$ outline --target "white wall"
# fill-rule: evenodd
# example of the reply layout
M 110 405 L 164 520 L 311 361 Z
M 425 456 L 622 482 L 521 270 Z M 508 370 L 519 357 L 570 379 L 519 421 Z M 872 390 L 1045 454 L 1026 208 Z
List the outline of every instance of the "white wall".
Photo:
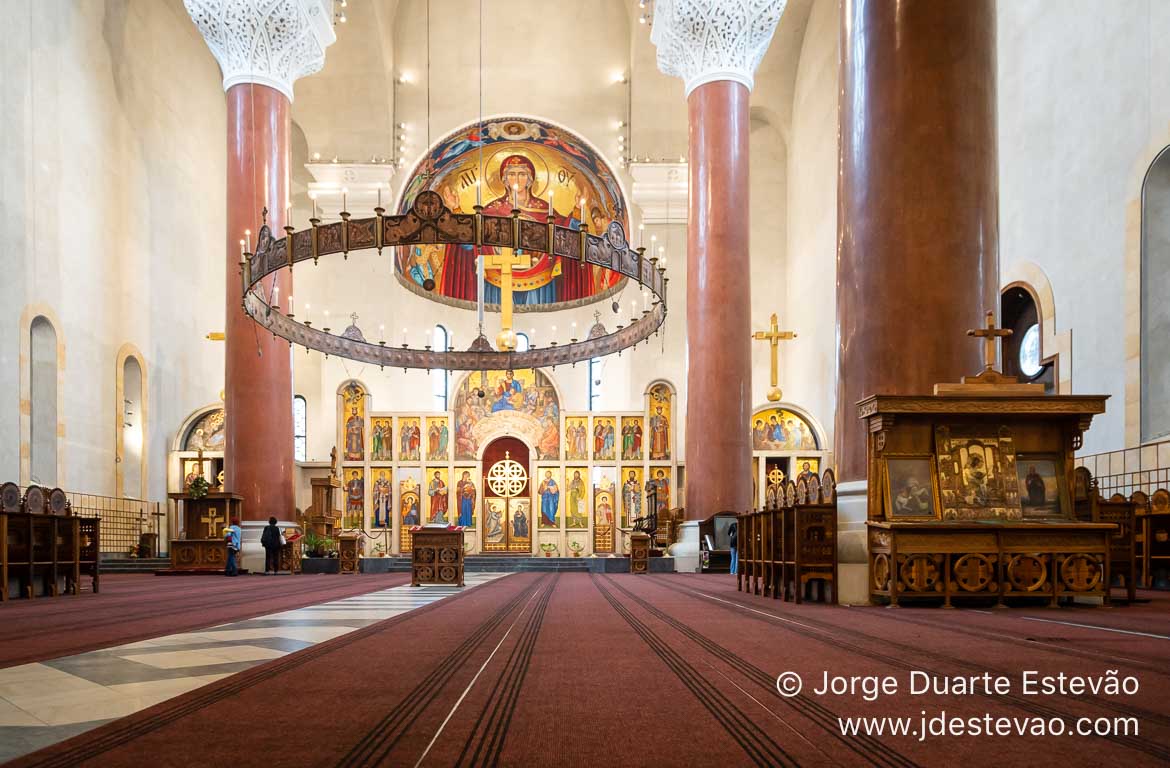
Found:
M 45 305 L 59 318 L 58 339 L 64 345 L 63 432 L 58 483 L 67 490 L 114 494 L 116 432 L 121 423 L 116 401 L 116 350 L 127 341 L 145 354 L 151 411 L 147 438 L 150 499 L 165 497 L 165 444 L 182 419 L 198 405 L 214 400 L 222 386 L 222 348 L 202 336 L 223 326 L 225 109 L 218 68 L 180 2 L 48 1 L 7 6 L 5 40 L 0 49 L 0 230 L 5 247 L 0 259 L 0 380 L 0 480 L 19 479 L 19 351 L 22 313 L 29 305 Z
M 838 60 L 838 3 L 834 0 L 813 1 L 797 66 L 792 111 L 791 139 L 787 158 L 788 253 L 784 292 L 786 303 L 780 319 L 784 327 L 798 331 L 798 339 L 782 344 L 782 384 L 786 400 L 806 408 L 826 430 L 829 450 L 833 449 L 836 394 L 836 307 Z
M 1138 334 L 1132 320 L 1138 306 L 1137 254 L 1141 178 L 1157 151 L 1170 142 L 1170 51 L 1164 43 L 1170 32 L 1170 5 L 1156 0 L 1068 0 L 1059 4 L 1039 0 L 1015 0 L 998 4 L 1000 202 L 1001 274 L 1017 261 L 1035 261 L 1049 277 L 1055 296 L 1058 331 L 1072 328 L 1072 384 L 1074 393 L 1111 394 L 1106 414 L 1096 418 L 1084 441 L 1084 453 L 1119 449 L 1138 442 L 1134 381 Z

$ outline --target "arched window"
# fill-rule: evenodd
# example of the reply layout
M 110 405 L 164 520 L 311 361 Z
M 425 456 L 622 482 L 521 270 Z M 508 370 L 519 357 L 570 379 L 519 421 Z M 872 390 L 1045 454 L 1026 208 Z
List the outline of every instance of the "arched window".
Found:
M 30 328 L 30 462 L 30 476 L 31 482 L 52 487 L 57 485 L 58 444 L 57 341 L 57 334 L 51 322 L 39 314 L 32 321 Z
M 434 410 L 445 412 L 448 408 L 448 393 L 449 373 L 444 369 L 433 369 L 431 373 L 433 401 Z M 449 333 L 443 325 L 435 325 L 433 332 L 432 349 L 444 351 L 449 348 Z
M 304 396 L 296 395 L 293 402 L 294 440 L 294 460 L 300 462 L 307 462 L 307 403 Z
M 1148 442 L 1170 435 L 1170 304 L 1165 298 L 1170 292 L 1170 146 L 1162 150 L 1147 171 L 1142 190 L 1141 295 L 1141 335 L 1140 339 L 1141 371 L 1141 441 Z
M 603 368 L 601 358 L 593 358 L 589 360 L 588 371 L 588 392 L 589 394 L 588 407 L 590 411 L 595 410 L 601 397 L 602 387 L 602 372 Z
M 1003 368 L 1004 374 L 1016 376 L 1022 382 L 1045 384 L 1045 393 L 1056 393 L 1056 373 L 1053 357 L 1042 358 L 1041 347 L 1041 332 L 1039 308 L 1031 291 L 1022 284 L 1016 283 L 1005 288 L 1001 296 L 1001 320 L 1003 327 L 1014 331 L 1002 341 Z
M 517 338 L 516 351 L 519 352 L 524 352 L 530 350 L 530 340 L 528 334 L 521 332 L 516 333 Z

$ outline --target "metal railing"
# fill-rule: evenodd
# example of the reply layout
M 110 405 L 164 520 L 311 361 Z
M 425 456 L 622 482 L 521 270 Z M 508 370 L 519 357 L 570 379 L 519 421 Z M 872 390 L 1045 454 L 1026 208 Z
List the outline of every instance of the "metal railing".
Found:
M 1100 495 L 1107 499 L 1117 493 L 1128 498 L 1138 490 L 1149 496 L 1157 489 L 1170 489 L 1170 441 L 1145 446 L 1076 457 L 1075 465 L 1086 467 L 1097 481 Z
M 160 502 L 73 492 L 66 491 L 73 514 L 80 517 L 101 519 L 101 555 L 125 557 L 131 549 L 139 546 L 142 534 L 149 533 L 159 535 L 162 515 Z M 21 490 L 22 496 L 27 488 L 22 486 Z

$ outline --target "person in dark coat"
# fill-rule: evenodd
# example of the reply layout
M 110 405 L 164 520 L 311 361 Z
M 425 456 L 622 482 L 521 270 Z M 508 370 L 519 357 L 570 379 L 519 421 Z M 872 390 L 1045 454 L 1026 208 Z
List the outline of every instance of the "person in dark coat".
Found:
M 738 566 L 738 527 L 735 521 L 729 527 L 728 531 L 729 539 L 729 545 L 731 556 L 730 574 L 736 574 Z
M 261 543 L 265 551 L 265 575 L 270 571 L 274 574 L 279 572 L 280 550 L 283 544 L 283 537 L 277 525 L 276 517 L 270 517 L 267 525 L 262 533 Z

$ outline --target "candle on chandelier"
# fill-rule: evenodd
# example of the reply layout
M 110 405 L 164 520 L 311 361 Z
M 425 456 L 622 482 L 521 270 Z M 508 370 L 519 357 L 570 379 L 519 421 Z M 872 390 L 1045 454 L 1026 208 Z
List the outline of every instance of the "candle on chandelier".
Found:
M 377 207 L 380 208 L 382 207 L 382 190 L 380 182 L 377 187 Z
M 307 324 L 310 322 L 310 313 L 311 305 L 308 303 L 304 304 L 305 316 L 304 322 Z
M 645 224 L 639 224 L 639 248 L 644 247 L 644 236 Z
M 632 300 L 631 303 L 631 314 L 632 316 L 636 316 L 636 300 Z
M 288 297 L 288 312 L 290 316 L 294 314 L 294 297 L 290 294 Z
M 518 185 L 513 184 L 512 189 L 512 201 L 513 209 L 518 209 Z
M 548 210 L 549 216 L 553 216 L 555 212 L 553 205 L 553 191 L 550 184 L 548 192 Z
M 251 252 L 250 235 L 250 229 L 246 229 L 245 232 L 247 244 L 246 252 Z
M 310 193 L 310 198 L 312 202 L 313 210 L 312 219 L 318 219 L 317 197 L 316 193 Z
M 384 335 L 385 325 L 380 323 L 379 328 L 379 341 L 384 343 Z
M 482 206 L 481 193 L 481 184 L 479 179 L 477 178 L 475 182 L 476 198 L 476 206 Z
M 580 198 L 580 219 L 583 225 L 586 221 L 585 215 L 586 201 L 584 197 Z
M 347 211 L 347 192 L 348 192 L 347 188 L 343 187 L 341 191 L 342 195 L 342 211 Z
M 243 261 L 245 257 L 246 253 L 245 241 L 246 240 L 242 239 L 239 241 L 240 245 L 241 261 Z
M 643 291 L 642 295 L 643 301 L 643 312 L 646 312 L 648 309 L 648 292 Z
M 402 345 L 406 347 L 407 339 L 407 328 L 403 326 L 402 331 Z

